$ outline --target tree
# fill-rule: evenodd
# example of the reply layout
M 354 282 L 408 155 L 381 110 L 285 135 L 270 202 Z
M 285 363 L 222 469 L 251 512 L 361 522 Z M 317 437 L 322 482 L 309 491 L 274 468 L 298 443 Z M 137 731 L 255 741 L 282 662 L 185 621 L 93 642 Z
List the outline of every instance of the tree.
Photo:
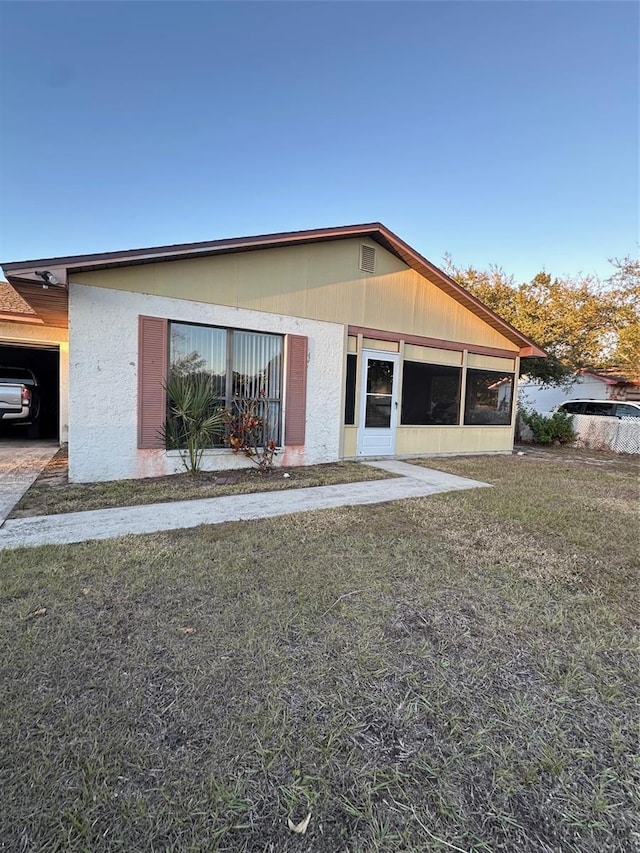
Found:
M 622 259 L 613 258 L 609 262 L 617 269 L 607 281 L 617 305 L 615 316 L 615 340 L 610 354 L 606 361 L 608 366 L 618 368 L 622 374 L 640 381 L 640 259 L 633 259 L 628 256 Z
M 560 383 L 579 368 L 593 368 L 603 365 L 612 349 L 612 336 L 617 340 L 616 328 L 629 327 L 631 297 L 627 298 L 624 310 L 621 286 L 613 287 L 592 276 L 553 278 L 546 272 L 541 272 L 530 281 L 519 284 L 500 267 L 492 266 L 486 271 L 480 271 L 472 267 L 460 270 L 447 255 L 445 268 L 452 277 L 498 314 L 540 345 L 549 355 L 549 359 L 521 359 L 521 372 L 549 384 Z M 632 291 L 625 277 L 625 293 Z

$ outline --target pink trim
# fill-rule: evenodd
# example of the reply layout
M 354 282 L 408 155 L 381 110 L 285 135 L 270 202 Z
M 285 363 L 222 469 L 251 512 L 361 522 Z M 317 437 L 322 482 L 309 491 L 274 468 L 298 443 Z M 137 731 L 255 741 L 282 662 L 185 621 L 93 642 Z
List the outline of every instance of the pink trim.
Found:
M 470 353 L 514 359 L 518 356 L 520 352 L 473 344 L 453 342 L 446 340 L 394 332 L 389 332 L 357 326 L 350 326 L 348 328 L 348 335 L 356 335 L 361 334 L 365 337 L 377 340 L 396 342 L 403 342 L 407 344 L 430 347 L 459 352 L 466 350 Z

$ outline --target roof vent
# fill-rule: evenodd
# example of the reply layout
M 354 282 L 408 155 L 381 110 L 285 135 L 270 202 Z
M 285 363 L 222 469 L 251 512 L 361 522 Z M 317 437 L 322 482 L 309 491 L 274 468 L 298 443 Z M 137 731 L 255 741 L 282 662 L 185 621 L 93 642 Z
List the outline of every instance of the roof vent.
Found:
M 361 244 L 360 249 L 360 270 L 370 273 L 375 273 L 375 263 L 376 253 L 375 248 L 367 245 Z

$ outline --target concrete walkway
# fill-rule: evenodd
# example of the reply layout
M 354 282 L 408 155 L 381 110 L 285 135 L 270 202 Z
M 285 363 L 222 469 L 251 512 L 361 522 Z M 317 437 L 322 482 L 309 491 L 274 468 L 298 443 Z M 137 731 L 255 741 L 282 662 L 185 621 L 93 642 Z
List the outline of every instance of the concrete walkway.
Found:
M 0 442 L 0 525 L 4 522 L 7 516 L 32 484 L 48 462 L 59 449 L 59 444 L 52 442 L 19 441 L 10 439 Z
M 113 538 L 129 534 L 141 534 L 236 521 L 250 520 L 312 510 L 354 505 L 363 505 L 426 496 L 443 492 L 489 486 L 487 484 L 395 460 L 365 463 L 400 476 L 393 479 L 248 494 L 205 499 L 99 510 L 8 520 L 0 529 L 0 550 L 51 544 L 75 543 L 88 540 Z

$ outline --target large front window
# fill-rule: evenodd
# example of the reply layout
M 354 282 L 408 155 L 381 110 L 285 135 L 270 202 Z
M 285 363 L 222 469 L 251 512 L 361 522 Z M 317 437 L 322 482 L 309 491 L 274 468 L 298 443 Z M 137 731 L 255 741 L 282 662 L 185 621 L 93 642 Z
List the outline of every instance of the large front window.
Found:
M 170 327 L 170 342 L 169 365 L 170 373 L 184 375 L 206 375 L 211 385 L 212 407 L 224 407 L 232 411 L 238 406 L 239 401 L 256 400 L 259 415 L 267 421 L 269 435 L 277 444 L 281 444 L 282 355 L 283 351 L 283 338 L 278 335 L 171 322 Z

